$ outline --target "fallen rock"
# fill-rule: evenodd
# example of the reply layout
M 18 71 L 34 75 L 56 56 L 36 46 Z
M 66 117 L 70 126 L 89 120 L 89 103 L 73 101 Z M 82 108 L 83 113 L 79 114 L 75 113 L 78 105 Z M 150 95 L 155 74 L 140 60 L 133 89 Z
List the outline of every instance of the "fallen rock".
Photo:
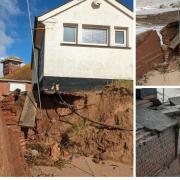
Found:
M 36 150 L 34 148 L 31 152 L 32 156 L 37 157 L 39 154 L 40 153 Z
M 60 145 L 56 142 L 52 144 L 51 149 L 51 156 L 52 160 L 57 161 L 59 158 L 61 154 L 59 146 Z

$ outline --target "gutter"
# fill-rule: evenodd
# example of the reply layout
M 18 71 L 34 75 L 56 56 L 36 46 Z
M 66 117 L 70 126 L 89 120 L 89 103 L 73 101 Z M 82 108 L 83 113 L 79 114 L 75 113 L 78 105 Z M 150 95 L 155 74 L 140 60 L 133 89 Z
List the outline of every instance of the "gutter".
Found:
M 24 83 L 28 83 L 32 84 L 32 81 L 26 80 L 19 80 L 5 79 L 0 79 L 0 82 L 15 82 Z

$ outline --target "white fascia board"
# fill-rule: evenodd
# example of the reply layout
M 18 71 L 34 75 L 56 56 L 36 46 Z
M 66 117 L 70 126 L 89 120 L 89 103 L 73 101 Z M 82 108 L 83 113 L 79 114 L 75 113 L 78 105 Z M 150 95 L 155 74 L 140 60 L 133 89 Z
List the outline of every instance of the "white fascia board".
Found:
M 132 19 L 134 19 L 134 12 L 127 8 L 127 7 L 115 0 L 104 0 L 106 1 L 117 8 L 119 10 L 130 17 Z
M 38 17 L 38 21 L 41 22 L 42 22 L 52 17 L 65 11 L 83 2 L 87 0 L 74 0 L 57 8 L 43 15 Z
M 86 1 L 87 0 L 74 0 L 70 2 L 61 6 L 60 7 L 53 10 L 43 15 L 38 17 L 38 21 L 41 22 L 42 22 L 63 12 L 69 9 Z M 128 16 L 132 19 L 134 19 L 134 13 L 126 7 L 120 3 L 115 0 L 103 0 L 105 1 L 116 8 L 120 11 L 127 15 Z

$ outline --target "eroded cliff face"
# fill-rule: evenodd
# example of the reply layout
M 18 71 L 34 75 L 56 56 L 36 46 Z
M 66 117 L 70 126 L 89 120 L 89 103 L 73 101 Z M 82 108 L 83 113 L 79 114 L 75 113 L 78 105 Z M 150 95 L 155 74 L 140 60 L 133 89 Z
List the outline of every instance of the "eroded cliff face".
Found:
M 34 131 L 29 131 L 28 146 L 34 148 L 36 144 L 48 147 L 44 155 L 46 156 L 53 157 L 54 147 L 56 147 L 57 156 L 62 158 L 65 156 L 73 156 L 78 154 L 89 157 L 93 157 L 94 162 L 98 162 L 102 160 L 111 160 L 131 164 L 133 160 L 133 131 L 132 133 L 133 125 L 133 96 L 132 83 L 131 86 L 111 86 L 104 90 L 96 92 L 79 92 L 68 94 L 61 94 L 61 99 L 58 94 L 50 95 L 43 95 L 42 100 L 43 112 L 37 114 L 36 119 L 37 126 Z
M 65 93 L 46 94 L 42 95 L 42 109 L 37 109 L 36 120 L 36 126 L 33 128 L 21 128 L 18 123 L 21 115 L 26 97 L 25 95 L 12 94 L 6 97 L 1 103 L 1 109 L 2 111 L 0 129 L 0 154 L 2 154 L 3 159 L 0 163 L 1 167 L 0 172 L 0 176 L 31 176 L 30 169 L 36 166 L 56 167 L 60 168 L 64 167 L 66 163 L 71 163 L 71 161 L 74 157 L 85 156 L 90 158 L 96 163 L 109 160 L 127 164 L 132 166 L 133 158 L 133 95 L 132 82 L 128 82 L 119 84 L 115 83 L 100 91 Z

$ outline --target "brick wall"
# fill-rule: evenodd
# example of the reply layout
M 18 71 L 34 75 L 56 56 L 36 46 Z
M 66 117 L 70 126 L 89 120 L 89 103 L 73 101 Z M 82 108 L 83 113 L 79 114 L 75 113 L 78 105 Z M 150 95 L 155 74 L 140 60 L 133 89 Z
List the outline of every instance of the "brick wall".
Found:
M 25 145 L 25 140 L 23 132 L 22 133 L 21 128 L 18 124 L 18 121 L 16 116 L 17 114 L 17 112 L 15 106 L 15 96 L 13 92 L 12 94 L 8 96 L 1 101 L 1 104 L 2 116 L 8 128 L 9 129 L 10 129 L 13 134 L 17 137 L 17 141 L 19 142 L 21 149 L 22 153 L 25 153 L 26 148 Z
M 4 81 L 6 82 L 1 81 L 0 84 L 0 100 L 2 100 L 4 94 L 5 95 L 6 95 L 10 93 L 10 81 Z M 28 92 L 31 92 L 32 90 L 32 84 L 30 83 L 25 83 L 26 88 L 24 89 Z
M 26 83 L 26 90 L 27 92 L 31 92 L 32 90 L 32 84 L 30 83 Z
M 7 61 L 3 63 L 3 72 L 4 76 L 5 76 L 12 73 L 12 72 L 16 71 L 16 70 L 21 68 L 20 63 L 12 61 Z
M 10 88 L 10 84 L 7 82 L 0 82 L 0 100 L 2 100 L 3 95 L 7 94 L 8 93 L 9 93 Z
M 23 133 L 22 134 L 21 129 L 17 122 L 16 115 L 16 110 L 14 104 L 14 99 L 15 101 L 14 95 L 11 95 L 2 101 L 0 112 L 0 164 L 0 176 L 30 176 L 31 174 L 29 169 L 25 161 L 24 157 L 25 149 L 26 151 L 25 145 L 25 141 Z
M 154 176 L 157 172 L 171 164 L 176 157 L 175 156 L 175 131 L 174 127 L 172 127 L 159 134 L 154 134 L 156 135 L 146 137 L 145 139 L 141 138 L 137 140 L 136 145 L 136 172 L 137 176 Z
M 145 32 L 145 34 L 143 33 L 137 36 L 137 40 L 136 59 L 136 76 L 137 78 L 141 78 L 144 74 L 153 69 L 154 64 L 162 63 L 164 60 L 163 54 L 160 42 L 160 39 L 156 31 L 150 30 L 152 31 Z

